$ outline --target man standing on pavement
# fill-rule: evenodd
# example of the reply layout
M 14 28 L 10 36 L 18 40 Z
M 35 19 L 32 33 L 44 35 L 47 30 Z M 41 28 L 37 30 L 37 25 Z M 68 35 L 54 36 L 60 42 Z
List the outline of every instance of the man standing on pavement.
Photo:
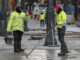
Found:
M 14 41 L 14 52 L 20 52 L 25 50 L 23 49 L 21 49 L 21 40 L 24 30 L 23 26 L 24 28 L 24 20 L 28 21 L 26 20 L 28 20 L 28 16 L 26 16 L 26 15 L 22 10 L 20 6 L 18 6 L 15 11 L 11 13 L 10 17 L 7 28 L 7 32 L 10 32 L 12 30 L 13 31 Z
M 64 40 L 65 33 L 66 29 L 66 21 L 67 17 L 66 14 L 62 9 L 60 4 L 56 4 L 55 8 L 53 9 L 56 9 L 56 14 L 57 12 L 56 18 L 56 22 L 58 33 L 58 37 L 61 44 L 61 52 L 57 54 L 59 55 L 57 56 L 63 56 L 67 55 L 65 54 L 69 52 L 67 48 L 67 46 Z

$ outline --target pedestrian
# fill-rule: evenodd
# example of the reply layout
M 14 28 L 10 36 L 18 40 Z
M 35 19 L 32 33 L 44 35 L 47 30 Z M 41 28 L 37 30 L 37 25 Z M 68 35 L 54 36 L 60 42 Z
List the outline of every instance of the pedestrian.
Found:
M 45 13 L 43 12 L 41 12 L 40 17 L 40 26 L 43 27 L 44 27 L 45 21 Z
M 35 18 L 34 16 L 34 20 L 36 20 L 38 15 L 38 11 L 37 10 L 34 12 Z
M 28 11 L 28 13 L 31 19 L 33 14 L 33 13 L 30 9 L 30 11 Z
M 11 13 L 10 17 L 7 28 L 7 32 L 10 32 L 12 30 L 13 31 L 14 41 L 14 52 L 20 52 L 25 50 L 21 48 L 21 40 L 24 30 L 23 26 L 24 28 L 24 20 L 28 21 L 26 20 L 29 20 L 25 17 L 28 17 L 26 15 L 22 10 L 20 6 L 16 7 L 16 10 Z
M 63 10 L 60 4 L 56 4 L 55 8 L 56 10 L 57 15 L 56 16 L 56 22 L 58 33 L 58 37 L 61 44 L 61 52 L 57 54 L 59 55 L 57 56 L 65 56 L 67 52 L 68 54 L 69 52 L 67 48 L 67 46 L 64 40 L 65 33 L 66 29 L 66 25 L 67 21 L 66 22 L 67 17 L 65 12 Z

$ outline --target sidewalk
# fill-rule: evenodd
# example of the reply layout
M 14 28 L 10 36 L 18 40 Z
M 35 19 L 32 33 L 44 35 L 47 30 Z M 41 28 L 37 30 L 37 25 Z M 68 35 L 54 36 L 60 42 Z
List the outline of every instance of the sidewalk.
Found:
M 31 53 L 32 54 L 27 57 L 27 53 L 31 50 L 25 50 L 25 52 L 17 53 L 13 53 L 12 50 L 0 50 L 0 60 L 80 60 L 80 53 L 74 50 L 70 50 L 70 53 L 65 56 L 61 57 L 57 56 L 57 53 L 60 51 L 58 50 L 36 50 Z
M 13 50 L 13 44 L 5 44 L 4 37 L 0 37 L 0 60 L 80 60 L 80 33 L 79 35 L 80 31 L 79 32 L 80 28 L 75 26 L 76 25 L 68 25 L 67 28 L 66 37 L 65 35 L 65 40 L 67 44 L 70 51 L 71 52 L 64 57 L 58 57 L 57 54 L 58 53 L 60 52 L 60 47 L 53 47 L 41 46 L 44 44 L 45 38 L 41 41 L 40 45 L 27 57 L 28 53 L 30 53 L 31 50 L 37 45 L 38 45 L 40 40 L 30 40 L 28 39 L 32 36 L 24 35 L 23 34 L 22 43 L 22 48 L 26 48 L 27 49 L 23 52 L 19 53 L 14 53 Z M 32 20 L 30 20 L 28 24 L 29 29 L 42 29 L 39 25 L 39 22 L 36 22 Z M 25 34 L 30 33 L 28 34 L 32 34 L 39 33 L 37 34 L 42 33 L 46 33 L 46 31 L 40 30 L 36 31 L 30 31 L 23 33 Z M 57 34 L 56 36 L 56 37 L 58 41 Z M 46 29 L 46 25 L 45 27 L 43 29 Z

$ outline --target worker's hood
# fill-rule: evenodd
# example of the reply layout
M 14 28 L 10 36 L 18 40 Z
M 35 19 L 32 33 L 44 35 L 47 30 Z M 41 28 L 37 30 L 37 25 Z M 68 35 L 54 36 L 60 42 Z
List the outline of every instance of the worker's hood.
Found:
M 22 11 L 21 7 L 16 7 L 16 11 L 19 13 L 23 12 Z

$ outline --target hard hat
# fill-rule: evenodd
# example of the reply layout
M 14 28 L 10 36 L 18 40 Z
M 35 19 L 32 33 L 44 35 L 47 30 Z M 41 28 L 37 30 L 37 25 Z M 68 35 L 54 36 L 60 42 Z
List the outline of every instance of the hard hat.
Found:
M 45 11 L 46 10 L 41 11 L 44 13 Z
M 56 6 L 54 7 L 54 11 L 55 10 L 61 7 L 61 4 L 56 4 Z

